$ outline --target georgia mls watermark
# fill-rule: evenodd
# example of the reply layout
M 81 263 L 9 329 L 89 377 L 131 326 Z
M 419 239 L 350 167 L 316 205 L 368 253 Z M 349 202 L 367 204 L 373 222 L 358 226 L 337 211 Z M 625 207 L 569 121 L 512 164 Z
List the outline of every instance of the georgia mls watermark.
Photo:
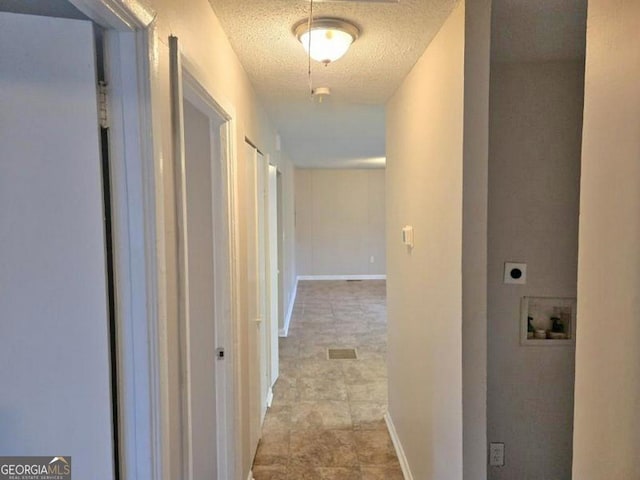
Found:
M 0 457 L 0 480 L 71 480 L 71 456 L 64 457 L 60 456 L 50 457 L 43 457 L 30 456 L 26 457 Z

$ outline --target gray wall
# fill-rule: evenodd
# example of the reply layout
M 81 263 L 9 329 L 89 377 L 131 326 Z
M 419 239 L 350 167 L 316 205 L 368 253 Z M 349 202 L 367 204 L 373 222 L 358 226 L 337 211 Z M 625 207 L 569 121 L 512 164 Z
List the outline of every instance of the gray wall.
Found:
M 295 169 L 295 227 L 297 274 L 301 276 L 334 275 L 385 275 L 385 169 Z
M 486 480 L 487 470 L 487 426 L 486 422 L 487 380 L 487 250 L 489 115 L 491 15 L 492 0 L 466 0 L 465 5 L 464 116 L 463 189 L 462 248 L 462 364 L 463 388 L 463 480 Z
M 576 296 L 577 274 L 579 181 L 584 67 L 580 62 L 559 63 L 493 63 L 491 71 L 489 186 L 488 275 L 488 441 L 506 443 L 506 463 L 505 467 L 489 467 L 489 478 L 495 480 L 527 479 L 532 480 L 571 479 L 574 369 L 575 347 L 519 346 L 519 309 L 521 296 Z M 502 279 L 504 261 L 520 261 L 528 263 L 528 281 L 526 285 L 504 285 Z

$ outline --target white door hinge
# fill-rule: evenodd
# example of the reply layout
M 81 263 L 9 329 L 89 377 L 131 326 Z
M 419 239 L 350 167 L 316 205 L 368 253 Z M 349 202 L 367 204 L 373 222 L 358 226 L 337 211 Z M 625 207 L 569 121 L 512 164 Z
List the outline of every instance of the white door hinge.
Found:
M 100 81 L 98 84 L 97 94 L 98 92 L 98 116 L 99 124 L 101 128 L 109 128 L 109 120 L 107 98 L 107 94 L 108 86 L 104 81 Z

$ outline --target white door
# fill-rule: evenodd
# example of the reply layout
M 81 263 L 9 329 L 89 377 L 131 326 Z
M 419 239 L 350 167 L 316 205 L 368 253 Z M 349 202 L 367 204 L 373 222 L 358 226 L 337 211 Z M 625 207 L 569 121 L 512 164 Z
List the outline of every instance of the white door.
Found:
M 268 165 L 263 154 L 257 151 L 256 162 L 257 206 L 257 228 L 258 234 L 257 239 L 258 271 L 258 291 L 259 325 L 260 373 L 260 421 L 262 422 L 266 413 L 268 392 L 270 387 L 269 362 L 269 324 L 268 255 L 268 243 L 267 216 L 268 212 L 267 197 L 267 183 Z
M 216 290 L 214 271 L 212 156 L 211 128 L 209 118 L 189 102 L 184 101 L 184 130 L 186 214 L 188 249 L 188 288 L 187 297 L 188 313 L 185 320 L 186 346 L 183 359 L 186 363 L 186 393 L 187 410 L 188 460 L 191 479 L 202 479 L 215 480 L 218 476 L 216 407 L 217 403 L 215 369 L 217 340 L 215 318 L 215 303 Z
M 2 455 L 72 456 L 72 478 L 114 479 L 108 311 L 101 167 L 96 96 L 96 72 L 93 29 L 91 22 L 0 13 L 0 426 L 0 451 Z
M 277 233 L 278 237 L 277 241 L 278 261 L 278 325 L 279 333 L 284 332 L 285 326 L 285 317 L 284 278 L 284 274 L 285 270 L 284 265 L 284 257 L 283 253 L 285 239 L 284 228 L 283 198 L 282 179 L 282 173 L 278 171 L 276 180 L 277 184 Z
M 266 411 L 267 371 L 265 340 L 265 274 L 266 270 L 264 266 L 265 241 L 264 228 L 264 175 L 262 171 L 264 158 L 251 144 L 247 143 L 245 149 L 248 176 L 247 181 L 252 191 L 252 197 L 246 212 L 248 238 L 247 242 L 248 274 L 249 289 L 251 296 L 248 305 L 248 314 L 249 320 L 248 333 L 250 389 L 248 393 L 250 412 L 249 426 L 251 451 L 255 451 L 261 434 L 261 427 L 263 416 Z
M 177 36 L 168 38 L 171 62 L 171 93 L 175 157 L 179 278 L 180 372 L 180 425 L 182 437 L 181 462 L 184 480 L 226 480 L 234 477 L 235 460 L 235 427 L 233 375 L 234 348 L 231 338 L 231 282 L 229 213 L 228 166 L 231 161 L 230 117 L 182 64 Z
M 270 306 L 269 327 L 270 336 L 269 334 L 270 347 L 269 351 L 270 363 L 270 387 L 274 385 L 279 375 L 279 346 L 278 342 L 279 334 L 279 269 L 278 246 L 278 174 L 277 169 L 274 165 L 269 165 L 268 176 L 268 217 L 269 253 L 268 257 L 269 269 L 269 302 Z

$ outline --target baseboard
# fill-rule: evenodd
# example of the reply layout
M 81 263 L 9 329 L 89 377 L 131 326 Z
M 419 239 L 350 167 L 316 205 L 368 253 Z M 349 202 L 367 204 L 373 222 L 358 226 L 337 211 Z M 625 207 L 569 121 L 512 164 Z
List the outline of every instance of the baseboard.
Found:
M 294 307 L 297 294 L 298 280 L 297 278 L 293 289 L 285 318 L 285 323 L 284 328 L 280 329 L 279 334 L 280 337 L 287 337 L 293 312 Z
M 271 386 L 268 391 L 267 396 L 266 403 L 268 408 L 270 408 L 272 404 L 274 396 L 273 389 Z
M 385 422 L 394 446 L 402 471 L 405 480 L 414 480 L 414 478 L 409 467 L 407 459 L 396 431 L 395 427 L 388 411 L 384 416 Z
M 386 276 L 384 273 L 380 275 L 304 275 L 298 276 L 298 280 L 386 280 Z

